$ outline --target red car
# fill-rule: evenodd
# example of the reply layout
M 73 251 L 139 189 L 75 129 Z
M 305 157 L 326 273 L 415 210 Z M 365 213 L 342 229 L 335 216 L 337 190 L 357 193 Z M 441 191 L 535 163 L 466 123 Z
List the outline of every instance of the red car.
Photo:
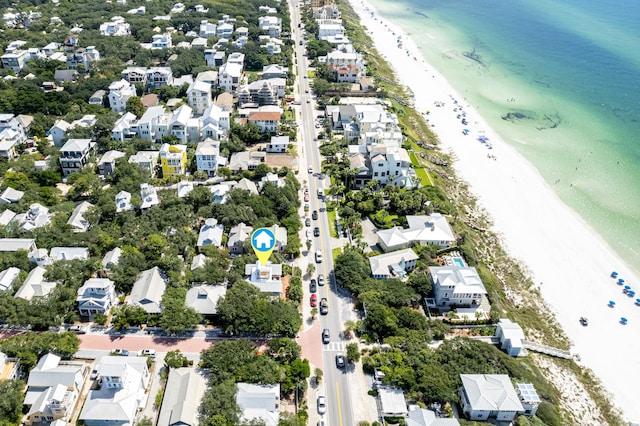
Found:
M 310 306 L 312 307 L 316 307 L 317 305 L 317 296 L 316 294 L 312 294 L 310 298 Z

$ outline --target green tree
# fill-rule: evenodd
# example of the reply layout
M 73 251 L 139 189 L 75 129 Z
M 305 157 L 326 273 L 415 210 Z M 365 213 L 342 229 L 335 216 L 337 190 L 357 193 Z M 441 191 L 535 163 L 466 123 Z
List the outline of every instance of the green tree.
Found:
M 129 112 L 133 114 L 138 118 L 139 118 L 144 114 L 145 108 L 141 100 L 138 96 L 133 96 L 128 98 L 126 102 L 126 106 L 125 108 L 126 112 Z
M 0 425 L 7 426 L 17 424 L 22 416 L 22 403 L 24 398 L 23 393 L 24 383 L 20 380 L 5 380 L 0 382 L 0 395 L 3 395 L 0 399 Z
M 352 363 L 357 362 L 360 360 L 360 352 L 357 343 L 350 343 L 346 345 L 346 355 L 348 362 Z
M 186 290 L 182 288 L 168 288 L 162 297 L 162 301 L 163 309 L 160 315 L 160 326 L 170 334 L 179 334 L 188 329 L 194 328 L 201 321 L 201 315 L 197 313 L 194 309 L 185 305 Z
M 186 367 L 189 365 L 189 361 L 186 356 L 184 356 L 179 350 L 175 350 L 167 353 L 164 360 L 165 364 L 168 368 L 175 368 Z

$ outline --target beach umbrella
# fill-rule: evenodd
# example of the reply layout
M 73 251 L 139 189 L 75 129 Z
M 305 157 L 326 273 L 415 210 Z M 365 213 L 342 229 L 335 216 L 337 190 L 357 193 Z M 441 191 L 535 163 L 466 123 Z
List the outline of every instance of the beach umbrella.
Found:
M 631 288 L 631 286 L 629 285 L 627 285 L 623 287 L 627 290 L 630 290 Z
M 628 318 L 622 317 L 621 316 L 620 321 L 623 324 L 627 324 L 628 320 L 626 319 Z
M 615 305 L 615 301 L 609 301 L 609 306 L 614 307 Z
M 636 292 L 635 294 L 635 291 L 631 290 L 627 292 L 628 296 L 632 297 L 635 296 Z
M 619 274 L 615 271 L 613 271 L 612 273 L 611 271 L 611 276 L 612 278 L 616 278 L 618 275 Z
M 635 304 L 640 306 L 640 298 L 638 300 L 637 298 Z
M 618 284 L 621 284 L 625 282 L 626 281 L 622 278 L 619 278 L 618 280 Z

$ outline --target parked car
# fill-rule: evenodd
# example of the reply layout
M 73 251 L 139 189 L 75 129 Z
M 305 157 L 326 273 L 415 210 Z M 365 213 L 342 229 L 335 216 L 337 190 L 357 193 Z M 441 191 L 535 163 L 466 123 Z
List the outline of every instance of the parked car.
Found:
M 310 167 L 308 167 L 308 172 L 309 174 L 313 174 L 313 169 L 310 165 Z M 307 100 L 307 104 L 309 102 L 308 98 Z
M 307 202 L 309 201 L 309 194 L 310 193 L 306 192 L 304 194 L 304 201 Z
M 322 332 L 322 341 L 325 345 L 326 344 L 330 342 L 330 334 L 329 329 L 325 328 Z
M 339 368 L 341 368 L 345 367 L 346 363 L 346 359 L 345 355 L 341 352 L 339 352 L 335 357 L 336 366 Z
M 317 283 L 315 279 L 311 279 L 309 288 L 311 293 L 316 293 L 317 289 Z
M 120 349 L 115 349 L 111 351 L 112 355 L 123 356 L 129 356 L 129 352 L 128 350 Z
M 312 307 L 316 307 L 317 305 L 317 296 L 314 292 L 314 294 L 311 294 L 310 301 L 310 306 Z
M 324 276 L 323 274 L 319 274 L 318 277 L 318 285 L 320 286 L 324 286 L 325 282 Z
M 326 400 L 325 396 L 321 395 L 319 395 L 317 401 L 317 407 L 318 413 L 322 415 L 326 413 Z
M 315 227 L 313 231 L 313 233 L 315 237 L 319 237 L 320 235 L 320 231 L 319 227 Z
M 328 313 L 328 303 L 326 298 L 322 298 L 320 302 L 320 311 L 321 315 L 327 315 Z
M 97 379 L 98 375 L 98 371 L 97 368 L 94 368 L 91 373 L 90 375 L 90 379 L 93 380 Z
M 74 332 L 77 334 L 86 334 L 87 330 L 85 326 L 79 325 L 72 325 L 66 330 Z
M 305 225 L 308 227 L 312 226 L 311 225 L 311 219 L 307 217 L 305 220 Z
M 138 355 L 141 356 L 147 356 L 153 358 L 157 357 L 156 356 L 156 350 L 154 349 L 143 349 L 139 351 Z
M 318 211 L 316 210 L 315 209 L 312 213 L 312 218 L 313 220 L 317 220 L 318 218 Z
M 315 253 L 315 259 L 316 263 L 322 263 L 323 258 L 322 257 L 322 252 L 319 250 L 318 249 Z

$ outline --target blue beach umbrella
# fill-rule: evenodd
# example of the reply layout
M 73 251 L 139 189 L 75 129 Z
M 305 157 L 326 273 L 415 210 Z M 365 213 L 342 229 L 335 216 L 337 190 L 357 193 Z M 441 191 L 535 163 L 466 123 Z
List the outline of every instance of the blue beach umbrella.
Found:
M 622 317 L 621 316 L 620 321 L 623 324 L 627 324 L 628 320 L 626 319 L 628 318 Z
M 640 298 L 638 300 L 637 298 L 635 304 L 640 306 Z
M 619 278 L 618 280 L 618 284 L 622 284 L 626 281 L 622 278 Z
M 609 305 L 610 307 L 614 307 L 615 305 L 615 301 L 609 301 Z
M 613 271 L 612 273 L 611 271 L 611 276 L 612 278 L 616 278 L 618 275 L 619 274 L 615 271 Z
M 631 290 L 629 291 L 628 291 L 627 295 L 631 297 L 635 296 L 636 292 L 632 290 Z

